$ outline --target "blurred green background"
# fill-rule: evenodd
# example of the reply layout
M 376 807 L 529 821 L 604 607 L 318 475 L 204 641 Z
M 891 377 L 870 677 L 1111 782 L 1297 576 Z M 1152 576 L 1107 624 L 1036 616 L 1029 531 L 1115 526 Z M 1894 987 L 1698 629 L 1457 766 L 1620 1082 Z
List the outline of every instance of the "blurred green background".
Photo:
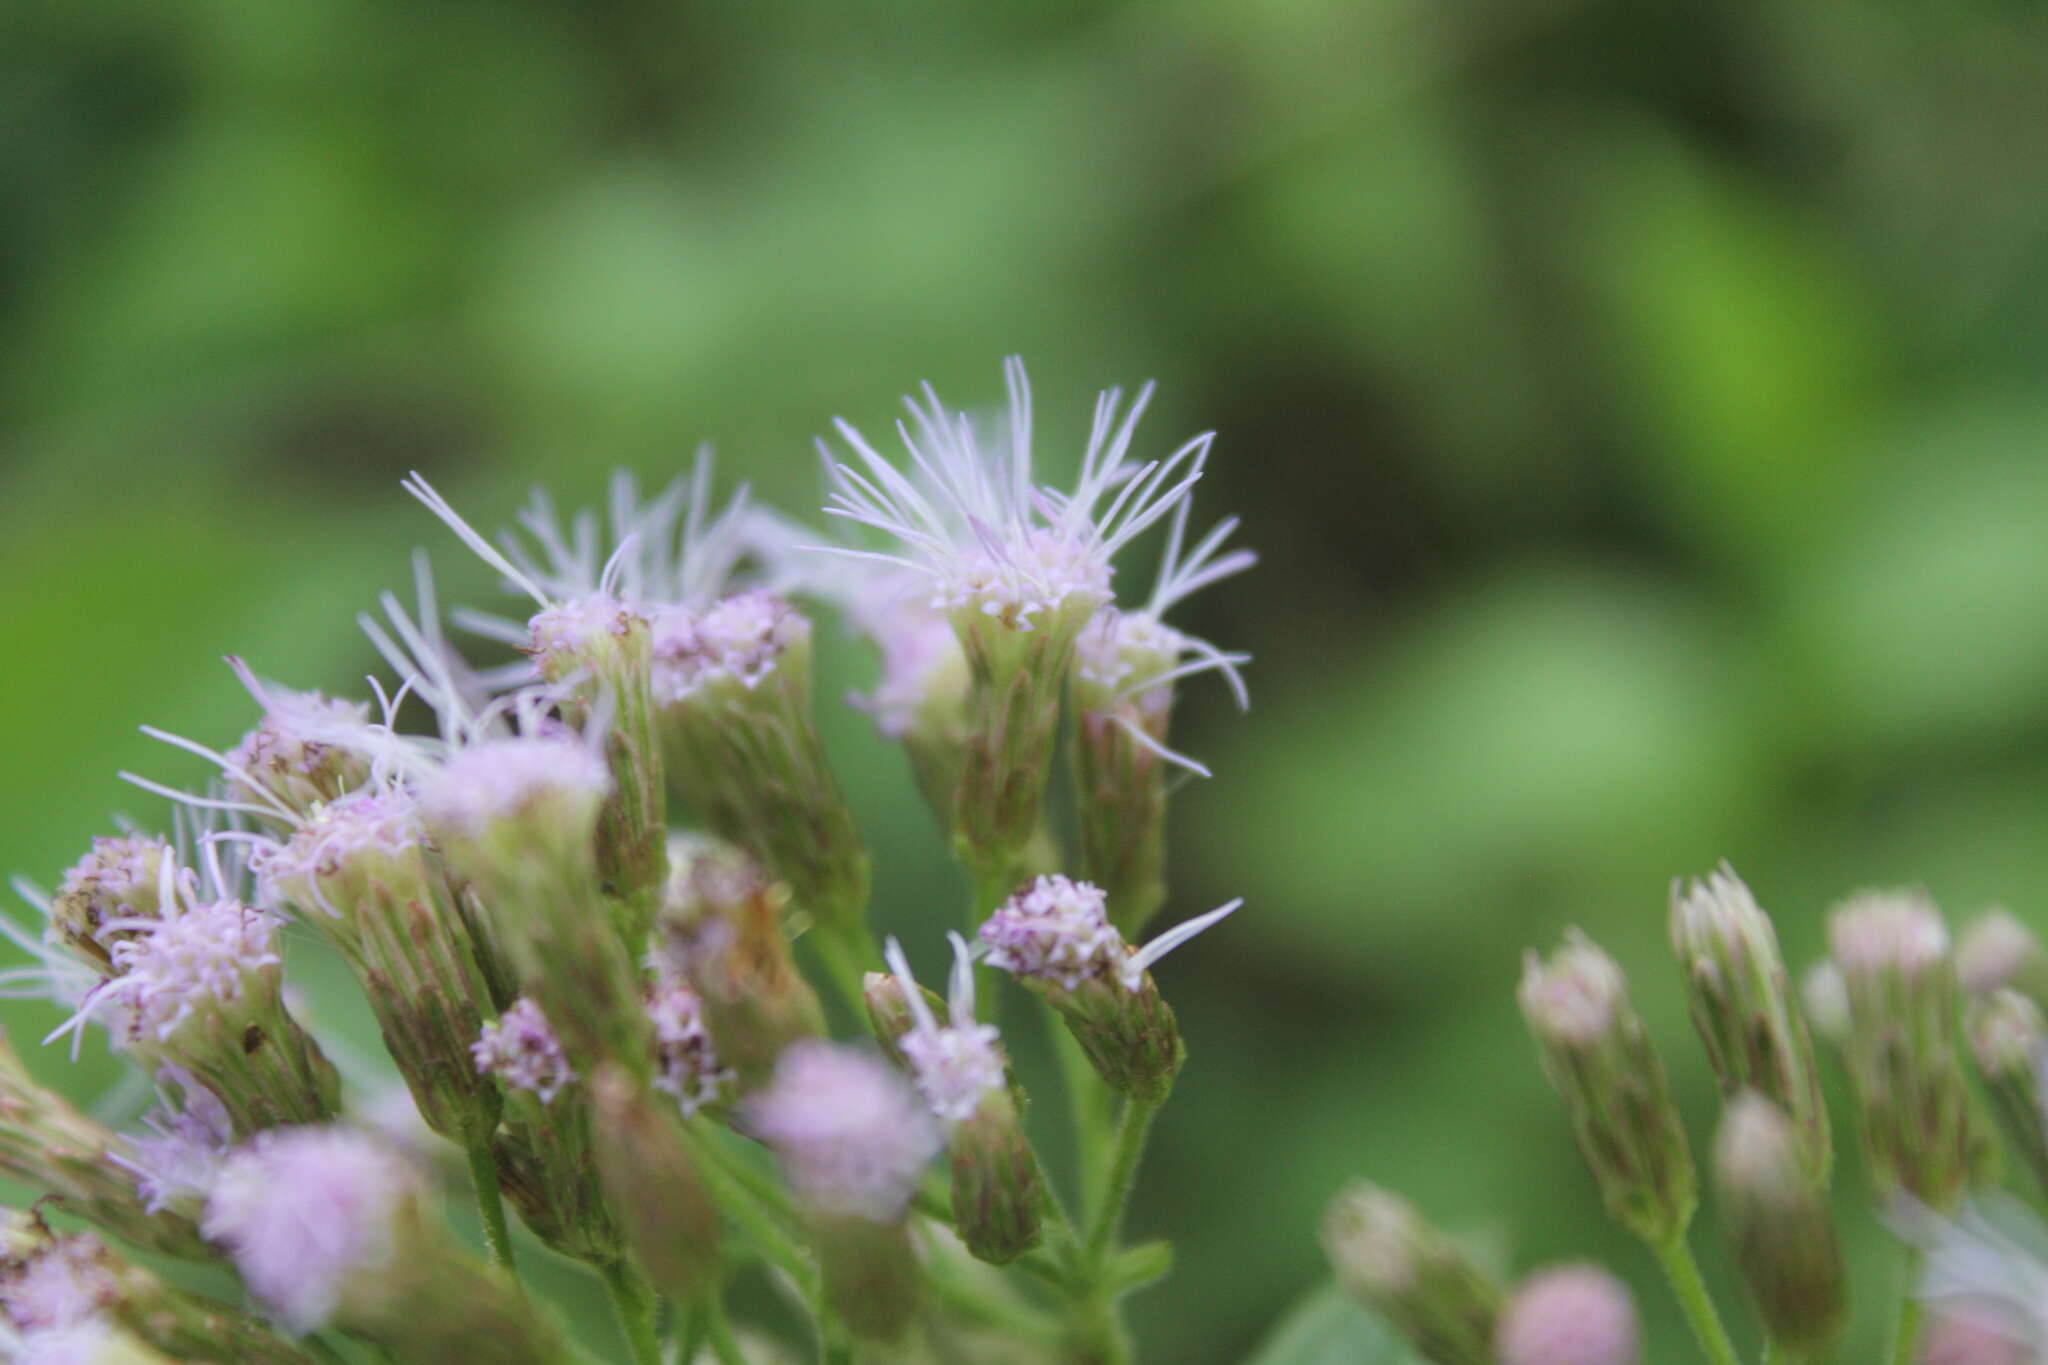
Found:
M 1642 1255 L 1604 1222 L 1511 1007 L 1520 951 L 1579 922 L 1623 957 L 1703 1141 L 1713 1100 L 1661 947 L 1666 881 L 1731 857 L 1806 960 L 1830 900 L 1860 885 L 1922 881 L 1957 915 L 2002 900 L 2039 925 L 2048 875 L 2048 389 L 2048 89 L 2043 11 L 2014 1 L 1769 0 L 1642 6 L 1603 0 L 1204 0 L 1181 4 L 773 4 L 30 0 L 0 9 L 0 707 L 7 719 L 0 865 L 50 882 L 117 808 L 160 817 L 114 770 L 197 776 L 133 730 L 143 720 L 222 744 L 251 719 L 218 656 L 237 650 L 270 677 L 346 690 L 374 661 L 349 621 L 431 544 L 453 598 L 486 596 L 488 579 L 395 485 L 415 466 L 494 526 L 536 480 L 580 502 L 620 463 L 660 477 L 709 440 L 724 470 L 798 512 L 820 501 L 810 439 L 839 414 L 875 429 L 919 378 L 966 406 L 997 401 L 1002 354 L 1027 356 L 1053 444 L 1081 434 L 1095 386 L 1159 378 L 1145 449 L 1220 430 L 1203 509 L 1240 512 L 1265 563 L 1197 604 L 1188 624 L 1257 656 L 1249 718 L 1212 686 L 1189 691 L 1179 731 L 1219 774 L 1180 798 L 1177 914 L 1243 893 L 1249 908 L 1163 970 L 1194 1052 L 1135 1208 L 1135 1231 L 1179 1239 L 1179 1273 L 1135 1305 L 1151 1360 L 1237 1361 L 1321 1272 L 1318 1209 L 1344 1177 L 1369 1172 L 1521 1265 L 1595 1254 L 1642 1288 L 1658 1362 L 1686 1356 Z M 897 756 L 836 706 L 828 737 L 878 853 L 883 927 L 930 934 L 950 916 L 955 889 Z M 1891 1267 L 1849 1159 L 1843 1182 L 1865 1312 L 1850 1359 L 1868 1354 Z M 95 1044 L 77 1072 L 45 1053 L 36 1066 L 87 1096 L 113 1075 Z M 826 651 L 824 698 L 866 683 L 868 662 L 844 643 Z M 20 1006 L 6 1016 L 25 1043 L 55 1016 Z

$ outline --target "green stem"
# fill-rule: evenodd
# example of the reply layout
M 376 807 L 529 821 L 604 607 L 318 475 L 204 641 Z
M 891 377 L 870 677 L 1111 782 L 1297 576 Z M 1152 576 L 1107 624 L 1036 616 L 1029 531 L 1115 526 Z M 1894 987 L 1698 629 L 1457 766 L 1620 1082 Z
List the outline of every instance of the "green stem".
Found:
M 309 1352 L 327 1365 L 347 1365 L 346 1357 L 334 1346 L 319 1338 L 308 1336 L 303 1342 Z
M 1781 1346 L 1774 1340 L 1767 1339 L 1764 1345 L 1760 1365 L 1787 1365 L 1789 1358 L 1785 1355 Z
M 1157 1106 L 1133 1100 L 1126 1102 L 1117 1132 L 1113 1159 L 1100 1201 L 1095 1207 L 1085 1246 L 1086 1262 L 1092 1273 L 1099 1270 L 1120 1229 L 1124 1212 L 1135 1184 L 1137 1172 Z
M 621 1333 L 625 1340 L 634 1365 L 661 1365 L 660 1350 L 654 1320 L 655 1303 L 651 1290 L 644 1280 L 627 1262 L 620 1260 L 603 1267 L 601 1273 L 614 1307 Z
M 500 1188 L 499 1177 L 489 1138 L 485 1136 L 470 1142 L 467 1152 L 469 1168 L 484 1240 L 492 1262 L 516 1278 L 517 1273 L 510 1234 Z
M 1079 1044 L 1056 1011 L 1048 1004 L 1043 1011 L 1060 1069 L 1074 1131 L 1077 1165 L 1080 1172 L 1082 1208 L 1093 1208 L 1100 1197 L 1095 1185 L 1111 1140 L 1106 1089 Z
M 693 1123 L 682 1126 L 684 1141 L 715 1202 L 734 1221 L 762 1255 L 793 1280 L 806 1299 L 815 1299 L 819 1291 L 818 1275 L 794 1240 L 783 1230 L 772 1211 L 737 1179 L 712 1141 Z
M 1922 1306 L 1915 1292 L 1920 1264 L 1920 1253 L 1916 1250 L 1908 1250 L 1905 1263 L 1904 1286 L 1901 1292 L 1898 1316 L 1895 1325 L 1888 1357 L 1892 1365 L 1913 1365 L 1922 1321 Z
M 721 1365 L 746 1365 L 746 1360 L 735 1336 L 721 1300 L 712 1295 L 707 1302 L 704 1319 L 705 1332 L 715 1356 Z M 685 1365 L 689 1358 L 685 1356 Z
M 1703 1353 L 1711 1365 L 1739 1365 L 1738 1358 L 1699 1272 L 1682 1230 L 1666 1244 L 1653 1247 L 1663 1271 Z
M 812 942 L 818 958 L 857 1024 L 864 1024 L 867 1018 L 862 958 L 872 954 L 872 945 L 865 955 L 832 930 L 820 925 L 807 936 Z

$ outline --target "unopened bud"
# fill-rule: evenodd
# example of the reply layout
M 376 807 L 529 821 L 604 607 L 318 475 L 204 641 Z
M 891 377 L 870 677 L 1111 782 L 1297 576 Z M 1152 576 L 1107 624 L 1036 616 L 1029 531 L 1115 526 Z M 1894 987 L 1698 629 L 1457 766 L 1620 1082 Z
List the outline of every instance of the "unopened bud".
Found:
M 1498 1365 L 1636 1365 L 1640 1357 L 1640 1334 L 1633 1301 L 1626 1287 L 1607 1271 L 1593 1264 L 1571 1264 L 1535 1273 L 1516 1286 L 1501 1314 L 1497 1334 Z
M 2014 989 L 2000 989 L 1969 1001 L 1966 1017 L 1966 1035 L 1996 1116 L 2007 1137 L 2044 1189 L 2048 1189 L 2048 1113 L 2044 1113 L 2041 1068 L 2048 1059 L 2048 1025 L 2038 1004 Z
M 1883 1199 L 1903 1190 L 1935 1210 L 1953 1211 L 1987 1150 L 1974 1116 L 1961 1061 L 1956 1021 L 1956 981 L 1945 924 L 1935 904 L 1919 893 L 1865 893 L 1833 912 L 1828 926 L 1831 953 L 1848 995 L 1851 1027 L 1845 1054 L 1856 1097 L 1872 1180 Z
M 1801 1001 L 1806 1017 L 1814 1033 L 1831 1046 L 1842 1049 L 1848 1042 L 1850 1023 L 1847 989 L 1840 971 L 1832 961 L 1823 959 L 1809 967 L 1801 981 Z
M 596 1075 L 591 1088 L 597 1161 L 603 1187 L 623 1226 L 634 1256 L 660 1291 L 681 1300 L 693 1299 L 717 1286 L 719 1216 L 685 1147 L 678 1127 L 682 1121 L 673 1105 L 655 1103 L 649 1090 L 622 1071 L 609 1066 Z
M 1994 908 L 1970 923 L 1958 942 L 1955 957 L 1959 985 L 1967 996 L 1985 995 L 2008 986 L 2048 1008 L 2048 954 L 2032 931 L 2009 911 Z
M 1758 1092 L 1744 1090 L 1729 1102 L 1715 1143 L 1715 1169 L 1718 1206 L 1740 1268 L 1770 1338 L 1800 1355 L 1820 1351 L 1833 1343 L 1846 1323 L 1844 1273 L 1831 1214 L 1823 1190 L 1815 1183 L 1798 1130 L 1780 1108 Z
M 1697 1204 L 1696 1176 L 1685 1135 L 1671 1099 L 1663 1065 L 1627 995 L 1625 979 L 1618 964 L 1577 930 L 1570 930 L 1563 945 L 1547 962 L 1533 951 L 1526 957 L 1519 995 L 1520 1008 L 1539 1046 L 1543 1068 L 1567 1106 L 1580 1151 L 1600 1188 L 1610 1216 L 1651 1244 L 1663 1247 L 1682 1235 Z
M 656 923 L 655 950 L 663 969 L 679 976 L 696 992 L 711 1037 L 716 1040 L 721 1064 L 735 1071 L 740 1091 L 753 1090 L 766 1082 L 783 1050 L 795 1041 L 823 1033 L 823 1014 L 814 992 L 795 966 L 781 918 L 786 892 L 739 849 L 713 842 L 677 840 L 671 844 L 669 879 Z
M 1363 1181 L 1342 1192 L 1328 1208 L 1321 1231 L 1324 1246 L 1341 1287 L 1378 1314 L 1434 1365 L 1494 1365 L 1493 1345 L 1501 1295 L 1498 1286 L 1401 1197 Z
M 1752 1088 L 1777 1104 L 1798 1126 L 1807 1167 L 1824 1182 L 1831 1158 L 1828 1120 L 1809 1034 L 1793 1003 L 1787 973 L 1772 924 L 1744 884 L 1725 863 L 1703 880 L 1672 887 L 1670 919 L 1671 943 L 1686 984 L 1690 1012 L 1726 1096 Z
M 655 617 L 655 690 L 671 785 L 712 831 L 748 850 L 789 887 L 794 904 L 827 930 L 844 936 L 858 932 L 865 916 L 870 877 L 869 860 L 816 732 L 811 705 L 810 624 L 787 601 L 763 588 L 741 590 L 702 609 L 675 605 Z

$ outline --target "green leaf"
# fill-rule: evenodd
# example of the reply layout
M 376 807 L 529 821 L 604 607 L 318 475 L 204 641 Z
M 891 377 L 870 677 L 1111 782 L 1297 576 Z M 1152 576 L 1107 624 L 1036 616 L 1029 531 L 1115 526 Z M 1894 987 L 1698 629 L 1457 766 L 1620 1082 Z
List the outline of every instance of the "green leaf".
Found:
M 1247 1361 L 1245 1365 L 1422 1365 L 1398 1338 L 1333 1284 L 1325 1284 L 1300 1301 L 1284 1318 Z

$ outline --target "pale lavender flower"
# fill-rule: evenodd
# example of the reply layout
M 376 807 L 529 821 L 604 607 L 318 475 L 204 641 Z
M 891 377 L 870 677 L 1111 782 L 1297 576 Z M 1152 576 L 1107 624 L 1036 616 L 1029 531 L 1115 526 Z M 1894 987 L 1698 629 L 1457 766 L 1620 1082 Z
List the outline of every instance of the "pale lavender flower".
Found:
M 225 756 L 234 783 L 281 799 L 295 811 L 344 795 L 368 775 L 362 756 L 335 745 L 330 737 L 336 729 L 366 720 L 369 708 L 363 703 L 327 697 L 316 691 L 301 692 L 258 679 L 241 659 L 230 656 L 227 663 L 263 710 L 262 719 Z
M 970 669 L 957 633 L 945 613 L 932 605 L 930 588 L 920 577 L 900 570 L 835 575 L 849 586 L 839 597 L 856 629 L 874 643 L 879 655 L 879 676 L 872 694 L 852 698 L 854 704 L 873 713 L 878 730 L 889 739 L 901 739 L 915 727 L 922 711 L 935 703 L 959 706 L 965 701 Z
M 537 734 L 485 739 L 456 751 L 420 790 L 420 807 L 431 827 L 466 838 L 481 838 L 496 824 L 540 809 L 558 814 L 560 824 L 576 828 L 594 820 L 613 783 L 600 749 L 581 739 Z
M 498 1021 L 486 1022 L 471 1049 L 479 1073 L 495 1076 L 507 1086 L 535 1094 L 543 1104 L 549 1104 L 562 1089 L 579 1079 L 539 1005 L 523 996 L 508 1007 Z
M 14 1261 L 0 1280 L 0 1309 L 13 1328 L 30 1333 L 68 1327 L 90 1319 L 119 1293 L 103 1249 L 95 1239 L 79 1236 L 50 1239 L 29 1255 Z
M 1827 928 L 1832 957 L 1844 976 L 1852 981 L 1871 978 L 1883 972 L 1894 972 L 1910 980 L 1940 963 L 1949 951 L 1949 936 L 1940 912 L 1929 898 L 1918 892 L 1889 893 L 1871 892 L 1856 896 L 1831 914 Z
M 826 512 L 880 530 L 900 543 L 893 553 L 817 545 L 821 551 L 901 565 L 930 579 L 936 606 L 993 617 L 1015 630 L 1034 630 L 1040 616 L 1078 610 L 1085 615 L 1111 599 L 1112 558 L 1124 545 L 1175 508 L 1199 478 L 1212 436 L 1199 436 L 1163 459 L 1134 465 L 1127 460 L 1136 422 L 1151 398 L 1148 384 L 1125 411 L 1115 388 L 1099 396 L 1091 436 L 1072 493 L 1038 485 L 1033 471 L 1031 395 L 1022 362 L 1013 357 L 1005 365 L 1010 404 L 1006 429 L 989 442 L 966 414 L 946 409 L 928 384 L 921 401 L 906 397 L 910 421 L 898 423 L 911 474 L 882 457 L 852 425 L 840 419 L 836 430 L 856 455 L 858 465 L 838 461 L 820 444 L 835 486 Z
M 893 936 L 887 940 L 884 956 L 903 989 L 912 1025 L 895 1041 L 909 1065 L 915 1086 L 934 1114 L 942 1120 L 956 1123 L 973 1117 L 985 1096 L 1006 1086 L 1006 1067 L 996 1027 L 977 1021 L 974 998 L 973 965 L 967 944 L 958 933 L 948 933 L 955 956 L 948 989 L 948 1017 L 943 1024 L 935 1016 L 913 976 L 900 944 Z
M 1639 1331 L 1634 1305 L 1627 1289 L 1608 1272 L 1592 1264 L 1574 1264 L 1539 1272 L 1521 1283 L 1502 1312 L 1497 1328 L 1497 1350 L 1501 1365 L 1634 1365 L 1639 1359 Z
M 309 811 L 285 840 L 255 839 L 249 861 L 260 890 L 260 899 L 268 908 L 281 909 L 289 904 L 342 919 L 349 911 L 333 902 L 326 892 L 330 881 L 368 858 L 391 864 L 424 845 L 426 837 L 416 801 L 409 791 L 393 785 L 371 784 Z
M 653 1023 L 659 1068 L 653 1085 L 676 1098 L 685 1118 L 720 1100 L 737 1078 L 735 1070 L 722 1066 L 703 1016 L 702 1000 L 679 973 L 659 969 L 648 997 L 648 1013 Z
M 418 1175 L 403 1160 L 370 1136 L 341 1128 L 309 1127 L 264 1131 L 225 1162 L 207 1202 L 201 1231 L 229 1251 L 251 1291 L 294 1331 L 311 1331 L 323 1325 L 347 1297 L 352 1283 L 390 1268 L 395 1254 L 400 1214 L 419 1189 Z
M 1089 979 L 1112 979 L 1126 991 L 1137 992 L 1149 968 L 1166 954 L 1242 906 L 1242 897 L 1174 927 L 1137 949 L 1131 948 L 1108 920 L 1104 893 L 1097 887 L 1056 874 L 1041 876 L 1002 904 L 980 930 L 990 964 L 1019 976 L 1042 979 L 1072 992 Z
M 674 605 L 658 609 L 652 617 L 653 688 L 656 701 L 664 705 L 684 700 L 705 686 L 731 681 L 750 691 L 774 673 L 787 651 L 808 641 L 810 624 L 785 599 L 765 588 L 745 589 L 702 606 Z
M 1904 1202 L 1891 1217 L 1896 1232 L 1921 1252 L 1923 1264 L 1918 1292 L 1936 1318 L 1968 1317 L 1983 1328 L 2001 1334 L 2029 1360 L 2048 1350 L 2048 1233 L 2032 1213 L 2010 1200 L 1996 1200 L 1967 1207 L 1952 1220 L 1912 1201 Z
M 778 1061 L 771 1084 L 747 1103 L 745 1116 L 752 1131 L 775 1150 L 794 1189 L 807 1204 L 822 1213 L 888 1223 L 903 1215 L 923 1169 L 942 1147 L 937 1127 L 914 1093 L 888 1065 L 872 1055 L 845 1046 L 806 1039 L 788 1046 Z
M 112 1159 L 132 1172 L 148 1212 L 155 1213 L 174 1204 L 202 1202 L 233 1142 L 233 1124 L 227 1111 L 216 1096 L 185 1069 L 167 1064 L 158 1071 L 159 1106 L 141 1120 L 148 1134 L 127 1137 L 132 1154 L 111 1153 Z

